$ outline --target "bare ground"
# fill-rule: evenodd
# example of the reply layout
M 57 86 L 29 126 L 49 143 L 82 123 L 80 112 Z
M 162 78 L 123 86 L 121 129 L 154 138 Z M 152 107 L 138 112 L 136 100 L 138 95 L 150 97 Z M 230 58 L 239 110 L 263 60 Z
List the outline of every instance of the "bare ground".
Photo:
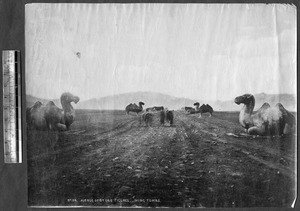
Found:
M 238 134 L 244 132 L 238 122 L 238 113 L 215 112 L 211 118 L 204 114 L 201 119 L 196 115 L 187 115 L 180 111 L 175 111 L 175 122 L 173 126 L 159 126 L 158 116 L 154 120 L 154 124 L 150 127 L 140 124 L 138 116 L 132 115 L 127 116 L 124 111 L 99 111 L 79 110 L 70 131 L 65 132 L 35 131 L 28 130 L 28 189 L 29 205 L 61 205 L 65 206 L 74 205 L 100 206 L 187 207 L 290 207 L 294 199 L 295 187 L 295 136 L 273 137 L 243 137 L 239 138 L 226 135 L 228 133 Z

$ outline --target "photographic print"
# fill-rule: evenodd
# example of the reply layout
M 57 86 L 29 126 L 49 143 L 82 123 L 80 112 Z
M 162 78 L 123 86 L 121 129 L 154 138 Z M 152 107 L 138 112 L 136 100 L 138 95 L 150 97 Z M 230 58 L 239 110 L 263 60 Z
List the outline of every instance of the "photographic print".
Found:
M 58 4 L 34 3 L 25 5 L 26 91 L 26 110 L 28 170 L 28 206 L 39 206 L 146 207 L 181 207 L 185 208 L 242 207 L 293 207 L 296 199 L 296 176 L 297 104 L 296 54 L 297 48 L 296 7 L 291 4 L 93 4 Z

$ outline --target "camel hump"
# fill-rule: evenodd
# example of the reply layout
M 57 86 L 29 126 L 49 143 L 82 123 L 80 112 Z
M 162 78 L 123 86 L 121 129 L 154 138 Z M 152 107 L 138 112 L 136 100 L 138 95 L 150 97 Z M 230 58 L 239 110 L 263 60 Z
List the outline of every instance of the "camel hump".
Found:
M 43 104 L 39 101 L 35 102 L 35 104 L 31 107 L 34 108 L 40 108 Z
M 207 105 L 205 106 L 211 110 L 213 110 L 213 109 L 209 104 L 205 104 Z
M 136 103 L 132 103 L 134 104 L 130 103 L 127 107 L 129 109 L 138 109 L 139 107 Z
M 271 107 L 269 103 L 264 103 L 262 106 L 262 108 L 270 108 Z
M 45 109 L 45 116 L 46 120 L 50 118 L 58 119 L 62 119 L 61 118 L 63 111 L 63 110 L 56 106 L 54 102 L 52 101 L 50 101 L 46 104 Z
M 206 105 L 204 104 L 203 103 L 200 107 L 201 110 L 205 110 L 206 109 Z
M 130 108 L 133 104 L 131 103 L 127 105 L 126 108 L 126 109 Z
M 284 107 L 281 103 L 277 103 L 275 107 L 277 107 L 282 114 L 282 116 L 286 123 L 290 125 L 290 126 L 294 126 L 296 124 L 296 120 L 293 114 L 292 114 L 284 108 Z
M 47 106 L 56 106 L 54 102 L 53 101 L 49 101 L 46 105 Z
M 271 107 L 269 103 L 265 103 L 256 111 L 261 112 L 270 108 Z
M 125 109 L 130 109 L 138 107 L 135 103 L 131 103 L 125 107 L 127 108 Z
M 139 105 L 141 106 L 139 106 L 134 103 L 135 104 L 130 103 L 127 107 L 126 105 L 125 111 L 126 109 L 127 115 L 131 110 L 131 112 L 135 112 L 138 113 L 142 111 L 143 110 L 141 104 Z
M 284 115 L 283 116 L 287 115 L 288 112 L 281 103 L 278 103 L 274 106 L 280 110 L 278 111 L 282 111 L 280 112 Z
M 280 103 L 278 103 L 274 106 L 280 108 L 280 109 L 284 109 L 286 112 L 286 110 L 282 104 Z

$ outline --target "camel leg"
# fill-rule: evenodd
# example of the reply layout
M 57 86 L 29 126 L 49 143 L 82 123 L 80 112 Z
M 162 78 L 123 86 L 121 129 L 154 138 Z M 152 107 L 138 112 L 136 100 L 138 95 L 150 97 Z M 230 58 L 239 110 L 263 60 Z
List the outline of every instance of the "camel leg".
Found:
M 254 135 L 264 135 L 265 133 L 265 126 L 257 127 L 258 126 L 254 126 L 250 128 L 249 128 L 247 132 L 249 133 L 247 134 Z
M 199 118 L 201 118 L 202 117 L 201 112 Z

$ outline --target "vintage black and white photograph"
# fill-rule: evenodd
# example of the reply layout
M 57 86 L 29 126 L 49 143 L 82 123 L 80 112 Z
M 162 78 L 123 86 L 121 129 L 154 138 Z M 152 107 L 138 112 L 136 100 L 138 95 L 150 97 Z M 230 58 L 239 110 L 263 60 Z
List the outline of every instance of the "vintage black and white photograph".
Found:
M 291 4 L 209 4 L 199 3 L 189 4 L 137 3 L 117 4 L 33 3 L 25 5 L 26 93 L 26 112 L 28 175 L 28 206 L 41 206 L 144 207 L 214 208 L 241 207 L 293 207 L 296 199 L 297 109 L 297 61 L 297 22 L 296 7 Z

